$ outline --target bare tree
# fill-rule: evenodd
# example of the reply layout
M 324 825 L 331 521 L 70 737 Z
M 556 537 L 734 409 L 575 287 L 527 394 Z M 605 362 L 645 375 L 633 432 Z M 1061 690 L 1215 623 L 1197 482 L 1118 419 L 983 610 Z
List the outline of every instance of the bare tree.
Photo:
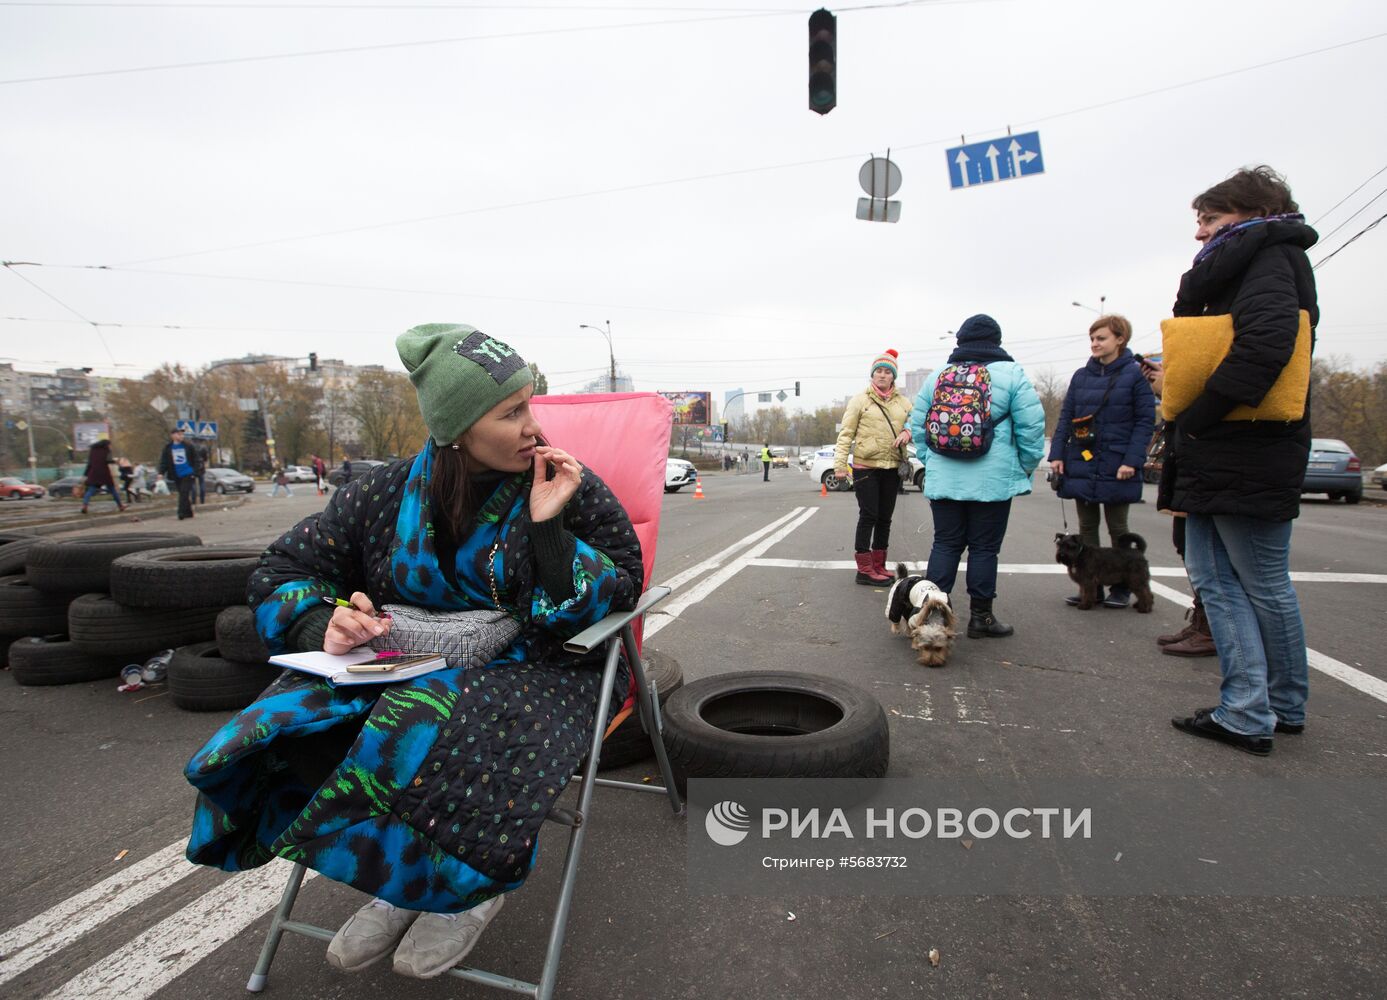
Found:
M 1048 366 L 1037 371 L 1028 373 L 1042 405 L 1045 416 L 1045 435 L 1052 435 L 1056 426 L 1069 383 L 1058 375 L 1053 368 Z
M 362 374 L 348 403 L 348 411 L 358 422 L 361 428 L 362 443 L 369 455 L 383 457 L 401 454 L 407 449 L 411 450 L 424 440 L 426 434 L 411 382 L 402 374 L 381 371 Z

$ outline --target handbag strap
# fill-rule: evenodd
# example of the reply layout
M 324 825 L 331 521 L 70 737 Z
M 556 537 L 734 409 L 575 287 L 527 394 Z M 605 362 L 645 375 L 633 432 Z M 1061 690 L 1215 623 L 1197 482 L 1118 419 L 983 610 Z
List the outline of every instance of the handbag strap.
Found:
M 879 400 L 873 397 L 872 401 L 882 412 L 892 433 L 892 437 L 893 441 L 898 434 L 890 417 L 889 413 Z M 903 446 L 899 448 L 902 455 L 902 461 L 908 461 L 907 453 Z

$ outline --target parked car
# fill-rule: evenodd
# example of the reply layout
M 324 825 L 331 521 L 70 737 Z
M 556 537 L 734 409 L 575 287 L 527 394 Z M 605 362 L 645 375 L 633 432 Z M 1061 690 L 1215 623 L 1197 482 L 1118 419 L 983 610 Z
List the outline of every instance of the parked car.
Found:
M 316 483 L 316 477 L 311 467 L 296 465 L 286 466 L 284 470 L 290 483 Z
M 1374 469 L 1371 475 L 1371 482 L 1387 491 L 1387 462 Z
M 242 492 L 249 493 L 254 491 L 255 485 L 252 478 L 236 470 L 227 468 L 208 468 L 205 473 L 205 484 L 208 491 L 212 491 L 224 495 L 228 493 Z
M 46 493 L 44 487 L 31 483 L 27 483 L 17 477 L 2 477 L 0 481 L 0 499 L 10 500 L 37 499 L 44 497 Z
M 692 463 L 682 459 L 666 458 L 665 493 L 676 493 L 684 486 L 693 483 L 697 477 L 697 470 Z
M 351 460 L 351 472 L 350 481 L 356 481 L 373 469 L 385 464 L 381 461 L 366 459 Z M 330 485 L 337 487 L 343 485 L 344 479 L 340 463 L 336 468 L 330 470 L 327 478 Z
M 70 476 L 58 479 L 50 483 L 47 488 L 48 496 L 53 497 L 72 497 L 80 494 L 81 490 L 82 478 Z
M 1335 439 L 1314 438 L 1311 443 L 1311 450 L 1304 481 L 1301 489 L 1302 493 L 1328 493 L 1331 500 L 1344 499 L 1347 503 L 1356 504 L 1361 500 L 1363 493 L 1363 479 L 1360 459 L 1345 442 Z
M 825 485 L 829 491 L 852 491 L 851 467 L 847 478 L 840 480 L 834 475 L 835 446 L 826 446 L 816 450 L 809 472 L 811 479 Z M 923 485 L 925 477 L 924 465 L 917 457 L 914 443 L 907 446 L 909 460 L 913 471 L 912 484 L 923 492 Z M 852 459 L 851 453 L 849 457 L 849 465 Z

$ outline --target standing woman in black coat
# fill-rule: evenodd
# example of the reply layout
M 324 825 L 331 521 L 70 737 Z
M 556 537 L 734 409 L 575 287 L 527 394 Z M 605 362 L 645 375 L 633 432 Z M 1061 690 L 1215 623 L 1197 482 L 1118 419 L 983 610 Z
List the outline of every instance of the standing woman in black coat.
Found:
M 1162 469 L 1161 507 L 1187 513 L 1187 562 L 1191 582 L 1204 603 L 1223 673 L 1218 706 L 1171 720 L 1175 728 L 1259 755 L 1272 752 L 1273 732 L 1295 734 L 1304 731 L 1308 670 L 1304 625 L 1289 574 L 1290 529 L 1297 514 L 1311 439 L 1309 398 L 1298 420 L 1228 419 L 1236 406 L 1259 406 L 1293 357 L 1302 310 L 1308 313 L 1311 338 L 1319 315 L 1314 278 L 1306 252 L 1318 235 L 1306 224 L 1284 179 L 1266 166 L 1240 170 L 1194 199 L 1198 241 L 1204 245 L 1181 280 L 1173 314 L 1177 317 L 1232 315 L 1233 344 L 1191 404 L 1174 418 L 1173 456 Z
M 1133 330 L 1127 318 L 1116 314 L 1098 317 L 1089 328 L 1091 358 L 1071 379 L 1051 444 L 1050 463 L 1055 474 L 1062 477 L 1058 496 L 1074 499 L 1084 545 L 1101 547 L 1100 518 L 1105 517 L 1111 542 L 1116 547 L 1118 537 L 1128 532 L 1128 506 L 1142 498 L 1142 480 L 1139 475 L 1154 426 L 1154 396 L 1128 344 Z M 1115 585 L 1105 599 L 1099 594 L 1105 608 L 1127 608 L 1132 596 L 1127 588 Z M 1080 595 L 1065 598 L 1070 607 L 1080 604 Z

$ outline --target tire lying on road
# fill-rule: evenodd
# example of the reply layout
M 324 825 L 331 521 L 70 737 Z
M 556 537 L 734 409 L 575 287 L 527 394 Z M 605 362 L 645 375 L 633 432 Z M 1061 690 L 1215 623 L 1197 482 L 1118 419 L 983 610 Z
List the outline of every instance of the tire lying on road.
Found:
M 216 620 L 223 607 L 188 609 L 152 609 L 127 607 L 105 594 L 88 594 L 76 598 L 68 608 L 67 633 L 77 649 L 96 654 L 106 653 L 124 656 L 146 656 L 160 650 L 212 639 Z
M 605 770 L 637 762 L 655 756 L 651 739 L 639 716 L 639 712 L 634 707 L 632 713 L 603 741 L 598 770 Z M 669 697 L 683 685 L 683 671 L 675 660 L 657 651 L 646 650 L 642 656 L 647 678 L 654 683 L 658 704 L 663 708 Z
M 0 577 L 0 635 L 16 637 L 67 633 L 68 627 L 68 609 L 71 602 L 79 595 L 70 593 L 57 594 L 44 592 L 32 587 L 26 575 L 20 574 Z
M 111 655 L 94 655 L 82 651 L 60 634 L 40 637 L 27 637 L 16 640 L 10 647 L 8 655 L 11 674 L 19 684 L 29 686 L 70 684 L 116 677 L 126 663 L 128 657 Z
M 17 533 L 0 533 L 0 575 L 22 574 L 28 553 L 32 546 L 42 539 L 38 536 L 25 535 Z
M 684 786 L 689 778 L 732 777 L 883 777 L 889 762 L 889 732 L 885 713 L 879 702 L 866 691 L 834 678 L 789 672 L 745 672 L 715 676 L 688 683 L 673 694 L 665 707 L 663 722 L 664 740 L 678 784 Z
M 230 711 L 245 707 L 279 676 L 281 668 L 259 664 L 246 664 L 224 659 L 216 642 L 201 642 L 177 648 L 168 666 L 167 680 L 171 701 L 180 708 L 193 711 Z
M 226 608 L 217 616 L 215 624 L 215 637 L 222 654 L 226 659 L 249 664 L 262 664 L 267 662 L 270 655 L 254 626 L 253 614 L 248 606 L 242 605 Z
M 112 563 L 120 557 L 140 551 L 176 547 L 201 547 L 201 538 L 188 534 L 143 532 L 104 535 L 63 540 L 43 540 L 31 547 L 26 560 L 26 573 L 32 586 L 46 591 L 83 593 L 110 592 Z
M 258 564 L 262 549 L 243 547 L 200 547 L 195 549 L 181 548 L 137 552 L 117 559 L 111 567 L 111 594 L 117 601 L 130 607 L 181 609 L 218 605 L 223 607 L 245 603 L 249 575 Z

